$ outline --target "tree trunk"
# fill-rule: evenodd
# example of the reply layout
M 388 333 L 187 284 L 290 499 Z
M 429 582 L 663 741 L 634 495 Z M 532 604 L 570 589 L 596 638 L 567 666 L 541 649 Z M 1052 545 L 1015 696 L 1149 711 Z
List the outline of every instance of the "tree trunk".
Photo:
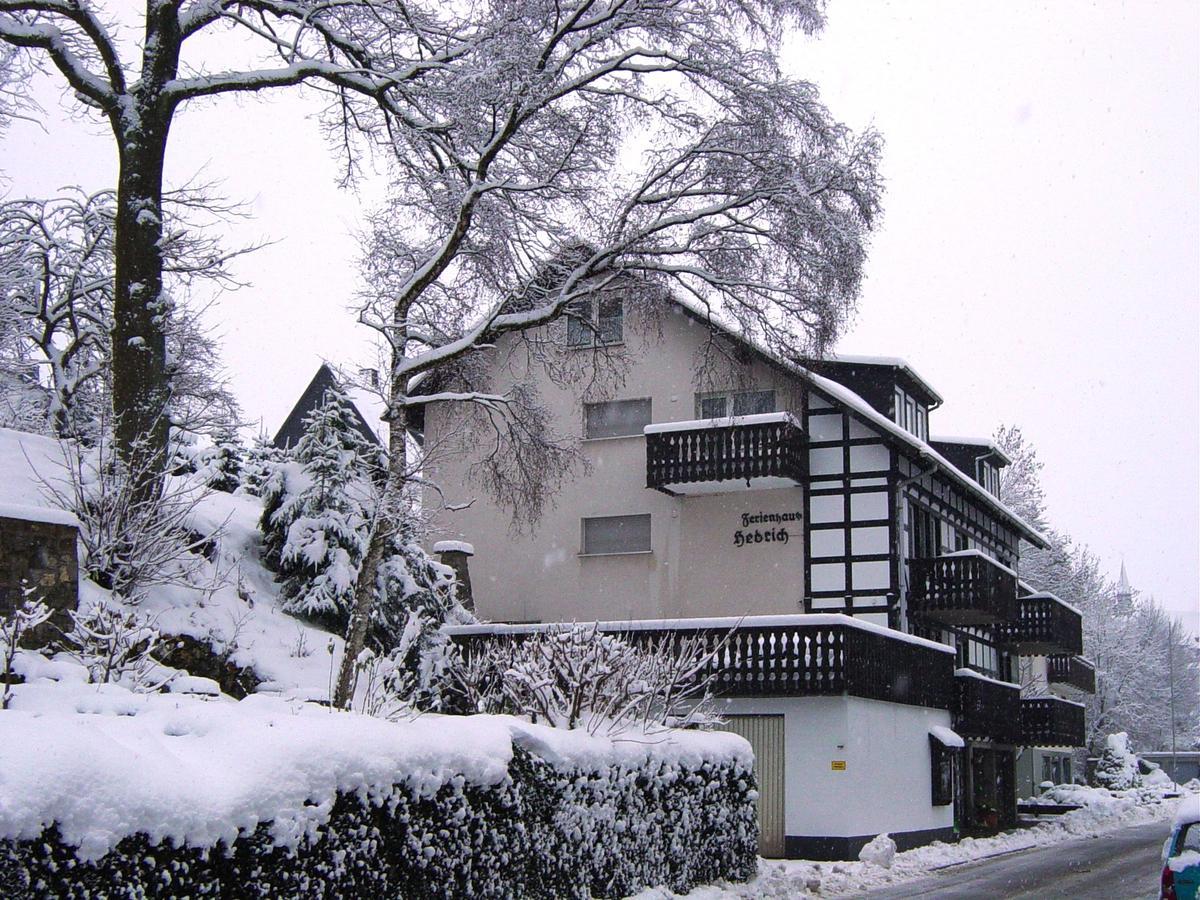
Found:
M 163 86 L 176 75 L 181 38 L 174 5 L 148 0 L 142 76 L 111 118 L 120 153 L 114 245 L 115 269 L 112 345 L 112 401 L 116 447 L 123 461 L 144 481 L 147 489 L 157 491 L 165 468 L 169 425 L 167 410 L 170 388 L 166 354 L 166 337 L 171 299 L 163 294 L 162 211 L 163 173 L 168 135 L 174 110 L 162 97 Z
M 405 512 L 403 507 L 404 489 L 407 479 L 407 411 L 402 405 L 389 418 L 389 447 L 387 476 L 373 524 L 367 550 L 356 582 L 354 604 L 348 627 L 345 646 L 332 702 L 335 708 L 350 709 L 357 676 L 357 661 L 364 648 L 375 598 L 378 568 L 390 546 L 397 521 Z M 392 407 L 403 400 L 403 395 L 393 386 Z

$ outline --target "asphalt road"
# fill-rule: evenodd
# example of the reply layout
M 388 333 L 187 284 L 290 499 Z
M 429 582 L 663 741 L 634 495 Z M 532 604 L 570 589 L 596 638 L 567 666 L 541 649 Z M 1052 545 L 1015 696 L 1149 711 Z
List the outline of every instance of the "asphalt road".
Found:
M 941 900 L 1051 900 L 1056 897 L 1077 900 L 1156 900 L 1161 869 L 1160 852 L 1169 828 L 1168 823 L 1162 822 L 1125 829 L 1096 837 L 1086 838 L 942 870 L 927 878 L 864 894 L 868 898 L 937 898 Z

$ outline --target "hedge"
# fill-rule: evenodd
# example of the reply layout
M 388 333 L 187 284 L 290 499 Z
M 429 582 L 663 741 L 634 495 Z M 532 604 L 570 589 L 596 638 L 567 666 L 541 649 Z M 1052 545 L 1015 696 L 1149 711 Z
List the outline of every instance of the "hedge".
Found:
M 610 765 L 595 769 L 555 765 L 516 745 L 506 778 L 490 788 L 452 777 L 430 796 L 403 785 L 369 799 L 366 795 L 338 793 L 326 822 L 294 850 L 274 843 L 269 822 L 241 834 L 232 845 L 203 848 L 151 843 L 143 833 L 126 837 L 98 861 L 84 863 L 62 839 L 56 824 L 32 840 L 0 840 L 0 896 L 82 898 L 204 897 L 284 898 L 621 897 L 658 884 L 680 893 L 717 880 L 746 881 L 756 873 L 757 829 L 753 775 L 738 760 L 689 764 L 648 757 L 636 766 Z

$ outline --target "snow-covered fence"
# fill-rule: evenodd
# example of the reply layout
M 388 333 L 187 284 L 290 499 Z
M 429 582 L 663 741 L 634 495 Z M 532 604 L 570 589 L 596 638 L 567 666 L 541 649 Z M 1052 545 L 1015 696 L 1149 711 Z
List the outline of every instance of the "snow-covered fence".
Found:
M 165 695 L 138 696 L 114 688 L 89 697 L 88 716 L 32 710 L 28 695 L 0 723 L 0 896 L 137 896 L 350 897 L 617 897 L 660 883 L 680 892 L 716 879 L 747 880 L 755 873 L 757 833 L 749 745 L 725 733 L 669 732 L 620 741 L 536 726 L 504 716 L 424 717 L 409 723 L 392 723 L 254 696 L 241 703 L 180 701 Z

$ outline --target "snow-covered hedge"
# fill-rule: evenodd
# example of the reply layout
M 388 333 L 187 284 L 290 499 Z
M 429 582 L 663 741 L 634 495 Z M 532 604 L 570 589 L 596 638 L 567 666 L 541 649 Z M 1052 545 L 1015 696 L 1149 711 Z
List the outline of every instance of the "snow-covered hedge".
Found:
M 719 733 L 675 732 L 619 741 L 536 726 L 503 716 L 427 717 L 399 724 L 257 695 L 240 702 L 173 695 L 136 695 L 112 685 L 75 690 L 37 682 L 19 687 L 13 708 L 0 716 L 0 896 L 123 897 L 145 896 L 340 897 L 357 896 L 620 897 L 654 884 L 682 891 L 715 879 L 746 880 L 756 873 L 756 832 L 749 746 L 738 737 Z

